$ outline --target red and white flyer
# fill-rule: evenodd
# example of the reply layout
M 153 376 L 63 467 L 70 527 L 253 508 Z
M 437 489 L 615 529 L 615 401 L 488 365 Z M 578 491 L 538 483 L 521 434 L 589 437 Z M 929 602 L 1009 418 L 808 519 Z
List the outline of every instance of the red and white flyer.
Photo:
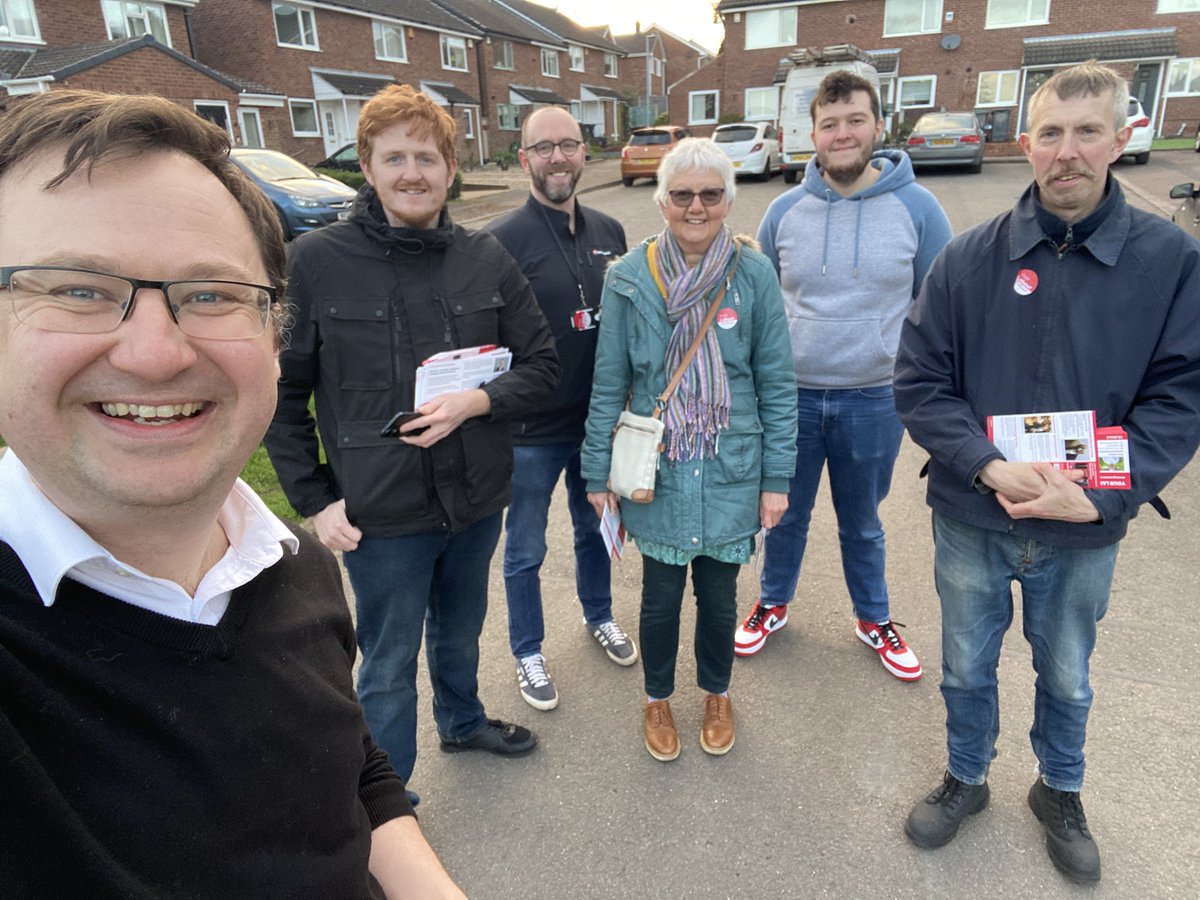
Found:
M 1119 426 L 1096 427 L 1094 410 L 1033 413 L 987 417 L 987 436 L 1010 462 L 1046 462 L 1063 471 L 1079 471 L 1086 473 L 1085 487 L 1128 490 L 1132 486 L 1127 432 Z
M 425 360 L 416 371 L 414 410 L 429 400 L 442 394 L 478 388 L 511 369 L 512 355 L 508 348 L 494 345 L 484 345 L 441 352 Z

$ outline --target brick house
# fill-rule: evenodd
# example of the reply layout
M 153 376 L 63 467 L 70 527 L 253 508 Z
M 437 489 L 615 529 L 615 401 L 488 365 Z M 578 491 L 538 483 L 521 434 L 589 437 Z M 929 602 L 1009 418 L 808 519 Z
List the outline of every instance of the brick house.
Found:
M 1193 133 L 1200 121 L 1200 0 L 798 0 L 770 3 L 753 0 L 721 0 L 717 8 L 725 27 L 725 41 L 718 60 L 670 87 L 671 120 L 708 134 L 722 116 L 777 120 L 787 54 L 794 48 L 850 43 L 871 53 L 881 77 L 881 94 L 892 128 L 931 110 L 975 110 L 991 129 L 993 141 L 1014 140 L 1022 127 L 1027 99 L 1055 70 L 1094 57 L 1124 75 L 1160 134 Z
M 238 77 L 269 82 L 284 93 L 286 100 L 279 110 L 281 137 L 270 145 L 311 165 L 353 140 L 362 103 L 387 84 L 408 83 L 422 90 L 454 116 L 459 124 L 457 153 L 461 165 L 472 165 L 484 159 L 480 130 L 481 109 L 475 46 L 484 34 L 465 21 L 427 0 L 324 0 L 318 3 L 263 0 L 200 0 L 192 15 L 197 59 Z
M 627 96 L 638 98 L 639 104 L 653 107 L 656 113 L 667 111 L 667 89 L 670 84 L 695 71 L 712 60 L 714 55 L 705 48 L 654 24 L 643 30 L 638 23 L 633 34 L 613 35 L 613 40 L 625 50 L 626 60 L 621 80 Z
M 283 107 L 283 95 L 257 82 L 234 77 L 198 62 L 194 57 L 190 17 L 198 0 L 165 0 L 133 3 L 126 0 L 0 0 L 0 87 L 4 92 L 4 103 L 17 102 L 16 98 L 66 87 L 112 92 L 157 94 L 189 108 L 225 128 L 234 142 L 260 147 L 277 136 L 268 128 L 269 111 Z

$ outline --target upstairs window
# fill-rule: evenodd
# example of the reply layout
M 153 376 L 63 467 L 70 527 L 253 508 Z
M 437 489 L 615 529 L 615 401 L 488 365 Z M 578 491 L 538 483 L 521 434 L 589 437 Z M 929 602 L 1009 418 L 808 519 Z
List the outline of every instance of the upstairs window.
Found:
M 376 59 L 391 61 L 407 62 L 406 45 L 403 27 L 398 24 L 373 20 L 372 24 Z
M 442 67 L 449 70 L 462 71 L 468 71 L 466 43 L 465 39 L 444 34 L 440 36 L 441 56 Z
M 155 3 L 131 2 L 127 0 L 102 0 L 102 8 L 109 39 L 131 38 L 150 33 L 160 44 L 171 46 L 165 11 L 162 5 Z
M 40 34 L 32 0 L 0 0 L 0 41 L 40 41 Z
M 313 10 L 289 3 L 277 2 L 272 5 L 278 44 L 285 46 L 300 47 L 311 49 L 318 49 L 316 25 Z
M 885 4 L 883 33 L 885 37 L 941 32 L 942 0 L 886 0 Z
M 1200 11 L 1200 0 L 1158 0 L 1156 13 L 1170 13 L 1193 12 Z
M 986 28 L 1016 27 L 1045 24 L 1049 23 L 1049 12 L 1050 0 L 987 0 Z
M 569 57 L 569 63 L 571 71 L 584 71 L 585 67 L 585 53 L 583 47 L 575 45 L 568 45 Z
M 746 12 L 745 49 L 749 50 L 754 49 L 784 46 L 790 47 L 796 44 L 797 12 L 795 6 L 783 8 Z
M 606 52 L 604 55 L 604 76 L 611 78 L 618 78 L 618 58 L 616 53 Z
M 546 48 L 541 48 L 541 71 L 544 76 L 557 78 L 560 77 L 559 64 L 559 56 L 557 51 Z
M 514 69 L 513 45 L 511 41 L 506 40 L 502 40 L 495 43 L 494 48 L 495 61 L 493 66 L 497 69 L 511 70 Z

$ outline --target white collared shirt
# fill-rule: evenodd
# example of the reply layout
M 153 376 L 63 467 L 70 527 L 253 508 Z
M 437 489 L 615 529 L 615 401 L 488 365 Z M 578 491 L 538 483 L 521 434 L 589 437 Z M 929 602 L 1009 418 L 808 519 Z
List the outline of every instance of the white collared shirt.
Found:
M 46 497 L 11 448 L 0 457 L 0 540 L 12 547 L 30 575 L 45 606 L 51 606 L 64 576 L 138 607 L 187 622 L 210 625 L 218 624 L 226 609 L 233 590 L 249 582 L 283 557 L 284 547 L 296 555 L 300 542 L 244 482 L 238 479 L 217 515 L 230 544 L 224 556 L 204 575 L 193 597 L 174 581 L 153 577 L 117 560 Z

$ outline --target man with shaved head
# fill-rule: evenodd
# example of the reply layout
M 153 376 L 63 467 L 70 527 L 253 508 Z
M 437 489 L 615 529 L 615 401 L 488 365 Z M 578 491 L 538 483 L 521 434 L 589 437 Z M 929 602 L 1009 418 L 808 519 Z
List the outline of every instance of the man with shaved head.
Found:
M 626 667 L 637 661 L 637 648 L 612 617 L 609 561 L 580 473 L 579 454 L 590 397 L 603 278 L 608 263 L 627 251 L 623 228 L 615 219 L 579 204 L 574 196 L 587 156 L 578 122 L 561 107 L 545 107 L 528 116 L 523 126 L 519 159 L 531 182 L 528 202 L 487 227 L 514 257 L 530 283 L 553 332 L 562 365 L 562 379 L 553 397 L 535 412 L 513 421 L 514 464 L 512 502 L 507 513 L 504 573 L 509 613 L 510 640 L 522 696 L 532 707 L 546 711 L 558 706 L 558 695 L 542 654 L 544 625 L 539 571 L 546 554 L 545 535 L 551 496 L 561 473 L 565 472 L 568 503 L 574 527 L 577 590 L 585 624 L 613 662 Z

